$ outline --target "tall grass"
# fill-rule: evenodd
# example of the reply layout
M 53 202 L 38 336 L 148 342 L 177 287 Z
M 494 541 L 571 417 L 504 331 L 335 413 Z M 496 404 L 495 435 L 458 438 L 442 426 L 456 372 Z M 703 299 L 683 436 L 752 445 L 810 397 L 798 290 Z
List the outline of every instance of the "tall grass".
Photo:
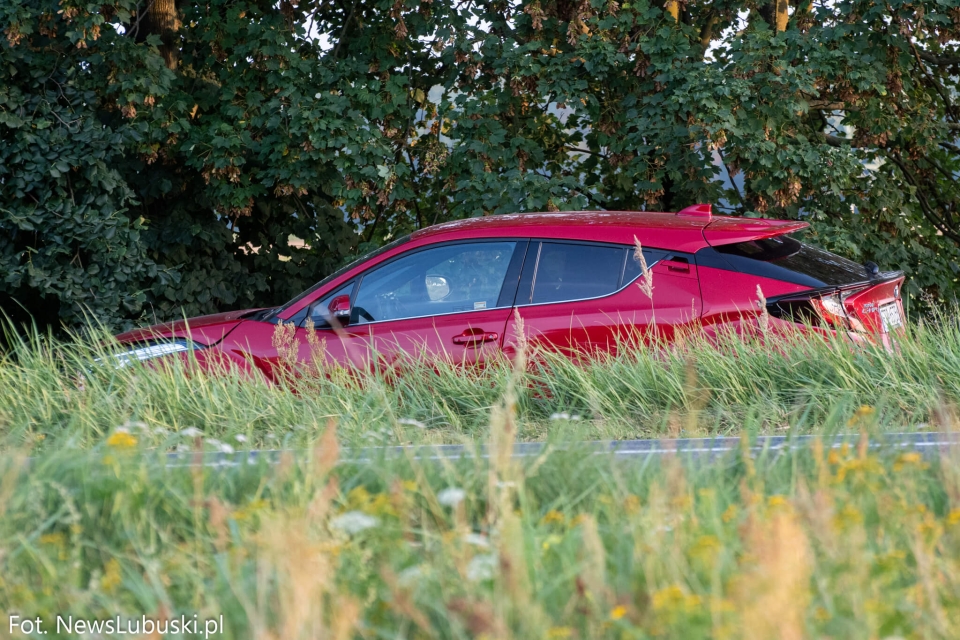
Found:
M 70 449 L 51 450 L 25 467 L 7 457 L 0 462 L 0 610 L 41 620 L 54 638 L 56 616 L 80 618 L 225 619 L 223 638 L 758 638 L 953 638 L 960 619 L 960 490 L 955 460 L 926 460 L 911 452 L 868 453 L 865 447 L 797 452 L 776 459 L 732 457 L 708 466 L 674 458 L 629 464 L 571 449 L 522 463 L 505 456 L 440 463 L 388 458 L 364 464 L 340 464 L 332 423 L 310 457 L 286 460 L 278 466 L 164 468 L 162 462 L 132 454 L 131 441 L 117 438 L 79 456 Z M 516 427 L 508 404 L 493 415 L 491 441 L 506 450 Z
M 93 362 L 105 354 L 89 344 L 23 343 L 0 366 L 0 413 L 8 438 L 0 462 L 0 611 L 43 621 L 44 638 L 66 636 L 57 619 L 167 622 L 177 619 L 223 621 L 222 638 L 757 638 L 948 638 L 960 624 L 960 476 L 957 459 L 867 448 L 869 434 L 934 415 L 940 428 L 955 429 L 957 326 L 945 324 L 916 330 L 895 354 L 831 341 L 691 343 L 665 350 L 632 350 L 578 366 L 545 353 L 471 372 L 406 363 L 403 375 L 292 377 L 275 385 L 234 375 L 210 376 L 178 367 L 113 369 Z M 796 431 L 854 430 L 860 433 L 859 445 L 827 450 L 821 444 L 775 457 L 734 455 L 709 463 L 672 456 L 625 462 L 572 445 L 522 461 L 508 455 L 517 438 L 778 429 L 784 425 Z M 340 446 L 372 439 L 379 441 L 485 439 L 491 456 L 429 462 L 381 451 L 365 462 L 347 461 Z M 311 448 L 270 465 L 167 467 L 165 451 L 277 442 Z
M 694 337 L 660 349 L 624 343 L 616 354 L 576 363 L 550 353 L 537 354 L 517 388 L 521 439 L 541 439 L 553 432 L 575 432 L 584 437 L 629 437 L 740 433 L 745 427 L 764 432 L 840 428 L 862 404 L 876 408 L 878 424 L 891 429 L 912 429 L 923 423 L 936 424 L 939 409 L 960 402 L 960 327 L 955 317 L 912 328 L 893 354 L 873 345 L 854 346 L 845 340 L 802 337 L 762 341 L 722 337 L 713 344 Z M 187 370 L 176 360 L 157 367 L 141 365 L 117 369 L 95 361 L 108 359 L 106 341 L 82 340 L 65 343 L 34 337 L 18 341 L 0 360 L 0 447 L 43 447 L 62 440 L 86 448 L 125 424 L 158 444 L 168 444 L 170 434 L 201 430 L 207 437 L 242 446 L 308 446 L 331 416 L 339 421 L 341 438 L 350 443 L 451 442 L 485 436 L 490 408 L 504 395 L 512 364 L 495 361 L 482 370 L 466 370 L 455 365 L 404 361 L 400 370 L 358 376 L 335 370 L 274 383 L 229 372 L 213 375 Z

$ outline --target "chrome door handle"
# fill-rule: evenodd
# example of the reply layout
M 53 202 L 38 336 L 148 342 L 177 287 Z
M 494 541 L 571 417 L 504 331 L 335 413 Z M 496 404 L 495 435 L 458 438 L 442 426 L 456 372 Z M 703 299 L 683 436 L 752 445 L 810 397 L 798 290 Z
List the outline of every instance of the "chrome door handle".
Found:
M 453 343 L 461 345 L 471 345 L 498 340 L 499 336 L 498 333 L 492 332 L 482 332 L 470 333 L 464 332 L 464 333 L 453 338 Z

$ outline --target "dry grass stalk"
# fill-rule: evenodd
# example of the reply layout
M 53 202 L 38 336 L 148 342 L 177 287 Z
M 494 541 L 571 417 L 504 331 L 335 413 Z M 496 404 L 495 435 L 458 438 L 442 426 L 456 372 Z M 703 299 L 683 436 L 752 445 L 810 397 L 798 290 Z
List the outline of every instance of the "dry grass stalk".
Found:
M 296 336 L 296 326 L 292 323 L 279 322 L 276 326 L 272 339 L 272 345 L 277 352 L 279 361 L 285 365 L 292 368 L 297 364 L 298 360 L 300 343 Z
M 641 243 L 635 235 L 634 240 L 635 247 L 634 254 L 635 259 L 640 264 L 642 276 L 637 285 L 646 296 L 652 301 L 653 281 L 653 275 L 648 266 L 643 251 Z
M 765 297 L 759 284 L 758 284 L 756 289 L 757 297 L 757 302 L 759 310 L 759 315 L 758 319 L 760 330 L 762 335 L 766 335 L 769 328 L 769 319 L 770 317 L 767 311 L 767 300 Z
M 801 640 L 806 637 L 805 616 L 810 597 L 809 583 L 812 571 L 812 557 L 807 538 L 790 506 L 786 504 L 778 507 L 769 519 L 755 518 L 750 520 L 743 537 L 744 548 L 749 550 L 751 562 L 743 568 L 744 572 L 735 580 L 733 596 L 741 616 L 741 637 L 747 640 Z

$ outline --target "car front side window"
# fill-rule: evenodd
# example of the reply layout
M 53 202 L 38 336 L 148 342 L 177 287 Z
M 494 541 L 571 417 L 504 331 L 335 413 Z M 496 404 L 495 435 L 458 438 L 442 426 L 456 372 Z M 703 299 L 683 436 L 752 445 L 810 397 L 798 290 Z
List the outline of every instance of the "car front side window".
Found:
M 377 267 L 364 275 L 352 305 L 351 324 L 359 324 L 497 308 L 502 286 L 518 244 L 513 241 L 492 241 L 450 244 L 416 251 Z

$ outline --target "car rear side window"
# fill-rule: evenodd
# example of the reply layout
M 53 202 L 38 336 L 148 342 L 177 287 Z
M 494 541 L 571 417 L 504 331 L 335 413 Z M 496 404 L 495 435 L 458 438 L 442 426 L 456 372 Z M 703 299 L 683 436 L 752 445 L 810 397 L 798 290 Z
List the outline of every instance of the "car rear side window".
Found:
M 701 250 L 697 255 L 698 264 L 723 268 L 723 264 L 712 264 L 711 253 L 726 262 L 732 270 L 813 287 L 838 286 L 868 281 L 871 276 L 863 265 L 824 250 L 800 242 L 787 236 L 778 236 L 771 238 L 755 240 Z
M 636 259 L 635 250 L 629 248 L 625 266 L 621 286 L 631 283 L 642 274 L 642 270 L 640 262 Z M 663 250 L 643 248 L 643 254 L 649 270 L 656 264 L 672 253 Z
M 642 274 L 641 265 L 635 257 L 635 247 L 629 246 L 570 241 L 535 241 L 530 247 L 519 286 L 516 301 L 516 305 L 543 304 L 598 298 L 613 294 L 637 279 Z M 670 254 L 665 250 L 642 248 L 649 269 Z
M 619 288 L 626 253 L 623 247 L 542 242 L 533 280 L 531 303 L 536 304 L 592 298 L 611 294 Z

